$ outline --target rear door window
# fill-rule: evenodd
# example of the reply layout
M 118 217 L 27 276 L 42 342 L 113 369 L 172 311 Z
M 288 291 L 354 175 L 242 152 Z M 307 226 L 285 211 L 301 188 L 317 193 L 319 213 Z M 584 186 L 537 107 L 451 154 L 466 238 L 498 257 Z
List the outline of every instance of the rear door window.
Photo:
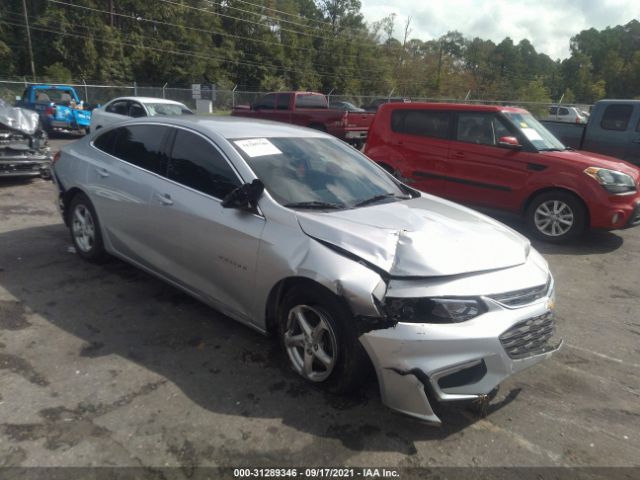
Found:
M 277 110 L 288 110 L 289 108 L 290 103 L 291 99 L 291 94 L 279 94 L 277 97 Z
M 562 106 L 559 110 L 560 115 L 567 116 L 565 115 L 569 115 L 569 110 L 566 108 L 562 108 Z
M 326 98 L 322 95 L 301 94 L 296 96 L 296 108 L 303 108 L 320 109 L 327 108 Z
M 449 138 L 450 125 L 452 116 L 450 112 L 434 110 L 402 109 L 393 111 L 391 117 L 391 127 L 394 132 L 403 134 L 444 139 Z
M 221 199 L 242 184 L 233 169 L 219 151 L 208 141 L 196 134 L 182 130 L 177 130 L 176 136 L 170 159 L 168 171 L 168 178 L 188 187 L 211 196 Z
M 129 163 L 154 173 L 165 176 L 167 161 L 162 149 L 164 138 L 168 131 L 168 127 L 157 125 L 133 125 L 135 126 L 122 127 L 115 130 L 119 131 L 115 141 L 115 147 L 113 155 Z
M 606 107 L 601 122 L 601 127 L 606 130 L 626 131 L 633 110 L 633 106 L 628 104 L 614 104 Z
M 136 102 L 131 102 L 129 109 L 129 116 L 136 118 L 143 117 L 147 116 L 147 115 L 144 109 L 140 103 Z
M 115 141 L 119 129 L 113 129 L 102 134 L 97 137 L 93 142 L 94 147 L 102 151 L 111 155 L 115 154 L 114 153 Z

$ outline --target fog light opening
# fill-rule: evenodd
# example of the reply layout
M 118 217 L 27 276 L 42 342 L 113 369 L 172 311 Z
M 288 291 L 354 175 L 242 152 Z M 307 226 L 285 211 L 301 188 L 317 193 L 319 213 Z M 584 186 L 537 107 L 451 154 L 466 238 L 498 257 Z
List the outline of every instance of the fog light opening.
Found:
M 624 216 L 623 213 L 620 212 L 616 212 L 612 217 L 611 221 L 614 226 L 620 223 Z

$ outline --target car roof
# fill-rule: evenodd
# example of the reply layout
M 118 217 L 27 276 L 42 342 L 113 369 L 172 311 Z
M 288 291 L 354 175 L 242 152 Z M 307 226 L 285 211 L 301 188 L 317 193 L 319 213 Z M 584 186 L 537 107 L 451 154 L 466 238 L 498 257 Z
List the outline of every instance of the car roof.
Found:
M 380 106 L 380 110 L 384 111 L 388 110 L 415 109 L 445 110 L 492 112 L 514 112 L 523 113 L 527 110 L 517 107 L 510 106 L 490 105 L 466 104 L 446 103 L 410 102 L 412 103 L 386 103 Z
M 126 96 L 122 97 L 118 97 L 113 99 L 108 102 L 110 103 L 116 101 L 122 101 L 126 100 L 131 101 L 138 101 L 144 103 L 156 103 L 173 104 L 180 105 L 184 106 L 184 104 L 177 101 L 160 98 L 153 97 L 131 96 Z
M 226 139 L 273 137 L 329 137 L 326 133 L 320 131 L 291 125 L 273 121 L 261 120 L 229 116 L 204 116 L 188 115 L 190 116 L 152 117 L 133 119 L 123 123 L 118 123 L 118 127 L 130 124 L 168 124 L 193 129 L 204 133 L 210 132 Z

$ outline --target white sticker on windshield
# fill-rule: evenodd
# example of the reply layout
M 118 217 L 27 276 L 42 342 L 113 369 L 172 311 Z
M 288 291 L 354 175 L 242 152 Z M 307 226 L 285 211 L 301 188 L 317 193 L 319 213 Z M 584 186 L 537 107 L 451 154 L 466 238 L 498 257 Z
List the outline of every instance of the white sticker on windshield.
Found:
M 531 128 L 522 128 L 521 130 L 530 141 L 543 140 L 539 133 L 535 130 Z
M 282 152 L 266 138 L 257 138 L 253 139 L 248 139 L 235 141 L 233 142 L 250 157 L 256 157 L 270 155 L 281 154 Z

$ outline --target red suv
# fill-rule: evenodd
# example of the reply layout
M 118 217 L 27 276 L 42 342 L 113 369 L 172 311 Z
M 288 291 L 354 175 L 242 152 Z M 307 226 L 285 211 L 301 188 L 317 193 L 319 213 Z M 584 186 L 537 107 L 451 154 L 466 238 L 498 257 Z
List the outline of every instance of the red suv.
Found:
M 524 215 L 528 226 L 536 237 L 552 242 L 561 242 L 575 237 L 588 228 L 620 229 L 640 224 L 640 170 L 631 164 L 615 158 L 568 149 L 550 133 L 526 110 L 510 107 L 449 104 L 412 103 L 408 104 L 386 104 L 381 106 L 371 126 L 364 153 L 399 178 L 421 190 L 459 202 Z

